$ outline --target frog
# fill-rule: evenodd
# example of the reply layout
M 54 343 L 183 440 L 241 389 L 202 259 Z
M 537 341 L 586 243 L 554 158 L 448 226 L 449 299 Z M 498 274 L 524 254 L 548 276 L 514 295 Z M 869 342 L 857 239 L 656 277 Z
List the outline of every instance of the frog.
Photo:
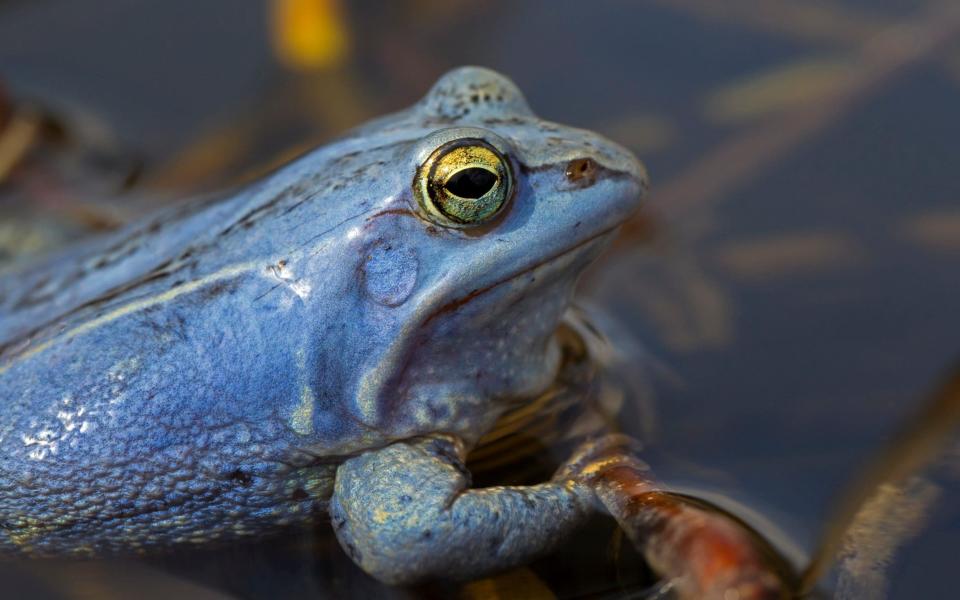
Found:
M 598 134 L 540 119 L 511 79 L 484 67 L 462 67 L 444 74 L 421 100 L 404 110 L 372 120 L 237 190 L 175 204 L 115 231 L 46 256 L 5 268 L 0 284 L 0 555 L 30 557 L 140 555 L 261 536 L 328 521 L 345 552 L 367 573 L 390 585 L 440 577 L 469 579 L 517 565 L 544 554 L 602 509 L 582 474 L 625 453 L 623 440 L 596 440 L 574 453 L 551 480 L 528 486 L 473 488 L 465 457 L 502 414 L 547 389 L 558 372 L 562 351 L 555 335 L 582 271 L 597 258 L 639 206 L 649 184 L 646 169 L 631 152 Z

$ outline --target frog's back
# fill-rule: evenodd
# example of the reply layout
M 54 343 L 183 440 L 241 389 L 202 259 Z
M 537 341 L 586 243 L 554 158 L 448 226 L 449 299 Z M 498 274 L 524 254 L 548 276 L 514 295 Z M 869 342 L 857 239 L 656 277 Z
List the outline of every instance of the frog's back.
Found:
M 177 272 L 195 265 L 203 257 L 190 255 L 198 242 L 215 235 L 223 220 L 216 218 L 221 211 L 206 198 L 162 211 L 145 220 L 111 234 L 96 236 L 80 244 L 47 256 L 12 265 L 0 273 L 0 355 L 10 347 L 29 343 L 29 339 L 55 323 L 63 326 L 75 315 L 86 310 L 95 310 L 143 291 L 150 282 L 172 276 Z
M 232 194 L 198 199 L 170 207 L 112 234 L 98 237 L 45 258 L 0 270 L 0 365 L 18 348 L 44 342 L 52 328 L 66 329 L 89 321 L 111 307 L 122 305 L 141 297 L 201 279 L 231 264 L 271 258 L 286 248 L 318 244 L 341 223 L 370 209 L 337 200 L 351 185 L 376 175 L 375 171 L 386 165 L 395 140 L 388 137 L 381 148 L 370 149 L 371 140 L 357 135 L 315 150 L 258 182 Z

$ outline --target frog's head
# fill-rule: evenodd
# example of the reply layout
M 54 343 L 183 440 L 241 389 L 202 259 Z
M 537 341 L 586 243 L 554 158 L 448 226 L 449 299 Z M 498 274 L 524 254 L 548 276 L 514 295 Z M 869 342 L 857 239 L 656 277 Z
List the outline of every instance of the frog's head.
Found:
M 547 387 L 555 377 L 561 356 L 553 334 L 571 298 L 576 279 L 636 208 L 648 184 L 644 168 L 629 151 L 591 132 L 546 122 L 533 115 L 519 89 L 505 77 L 486 69 L 471 67 L 456 69 L 440 79 L 422 101 L 409 110 L 368 124 L 357 132 L 359 138 L 410 139 L 395 152 L 399 192 L 383 199 L 361 233 L 365 333 L 382 340 L 366 358 L 370 363 L 356 383 L 354 412 L 364 423 L 397 437 L 438 430 L 453 431 L 469 439 L 478 435 L 508 402 L 533 396 Z

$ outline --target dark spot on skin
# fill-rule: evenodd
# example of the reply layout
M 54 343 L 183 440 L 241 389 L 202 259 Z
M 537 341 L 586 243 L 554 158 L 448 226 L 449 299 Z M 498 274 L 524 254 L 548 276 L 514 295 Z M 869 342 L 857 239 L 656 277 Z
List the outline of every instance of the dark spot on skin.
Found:
M 252 477 L 247 473 L 239 469 L 236 469 L 228 475 L 229 479 L 237 482 L 241 485 L 245 487 L 250 485 L 252 481 Z
M 431 418 L 435 422 L 437 422 L 446 419 L 449 415 L 449 407 L 442 405 L 434 404 L 430 404 L 428 408 Z
M 416 216 L 414 212 L 408 209 L 402 208 L 393 208 L 391 209 L 386 209 L 367 217 L 366 222 L 369 223 L 380 217 L 388 215 L 398 215 L 415 217 Z
M 233 281 L 219 281 L 201 289 L 199 293 L 201 297 L 207 300 L 212 300 L 223 294 L 233 291 L 237 287 L 237 282 Z
M 428 540 L 432 538 L 433 534 L 431 530 L 424 530 L 421 535 L 422 539 Z
M 435 457 L 449 463 L 459 462 L 459 459 L 453 450 L 450 445 L 440 440 L 432 440 L 427 447 L 428 452 Z
M 299 193 L 302 193 L 302 188 L 297 186 L 293 186 L 282 191 L 264 203 L 252 209 L 235 222 L 224 229 L 219 234 L 220 237 L 228 236 L 241 227 L 245 229 L 249 229 L 259 221 L 259 219 L 270 213 L 272 209 L 280 204 L 285 200 Z
M 154 267 L 146 277 L 163 274 L 164 275 L 169 274 L 165 272 L 170 266 L 174 262 L 171 260 L 167 260 Z
M 407 504 L 411 502 L 412 501 L 412 497 L 406 494 L 402 495 L 401 495 L 399 499 L 401 504 Z
M 352 559 L 356 562 L 361 562 L 362 556 L 353 544 L 348 541 L 345 545 L 345 549 L 348 555 Z
M 484 125 L 524 125 L 527 121 L 520 117 L 510 117 L 504 118 L 494 117 L 490 117 L 483 120 Z
M 308 499 L 309 495 L 301 488 L 297 488 L 292 492 L 291 499 L 294 501 L 302 501 Z
M 94 267 L 95 269 L 102 268 L 111 264 L 118 262 L 122 259 L 135 253 L 139 248 L 139 238 L 143 236 L 147 231 L 138 230 L 134 232 L 129 236 L 112 245 L 104 251 Z
M 350 159 L 354 158 L 360 154 L 360 151 L 352 151 L 347 153 L 346 153 L 341 156 L 337 158 L 335 162 L 345 161 L 349 161 Z
M 43 277 L 34 285 L 33 289 L 23 296 L 12 306 L 13 310 L 20 310 L 34 306 L 50 300 L 57 294 L 57 290 L 49 290 L 45 293 L 36 293 L 35 290 L 45 287 L 49 282 L 49 277 Z
M 427 450 L 430 454 L 444 462 L 458 471 L 464 478 L 468 482 L 467 485 L 469 487 L 472 477 L 470 472 L 460 460 L 452 446 L 449 444 L 440 440 L 432 440 L 430 444 L 427 446 Z

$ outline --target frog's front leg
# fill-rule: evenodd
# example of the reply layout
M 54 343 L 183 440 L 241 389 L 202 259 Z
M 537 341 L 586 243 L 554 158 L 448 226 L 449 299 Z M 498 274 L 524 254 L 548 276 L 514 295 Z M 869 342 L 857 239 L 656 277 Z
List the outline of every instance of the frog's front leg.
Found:
M 337 537 L 348 554 L 367 572 L 386 583 L 407 583 L 434 577 L 465 579 L 523 563 L 557 545 L 599 507 L 590 488 L 579 482 L 574 473 L 585 466 L 582 455 L 572 467 L 564 467 L 553 481 L 534 486 L 470 489 L 470 475 L 464 466 L 465 448 L 457 439 L 447 436 L 433 436 L 401 442 L 351 459 L 338 468 L 330 511 Z

